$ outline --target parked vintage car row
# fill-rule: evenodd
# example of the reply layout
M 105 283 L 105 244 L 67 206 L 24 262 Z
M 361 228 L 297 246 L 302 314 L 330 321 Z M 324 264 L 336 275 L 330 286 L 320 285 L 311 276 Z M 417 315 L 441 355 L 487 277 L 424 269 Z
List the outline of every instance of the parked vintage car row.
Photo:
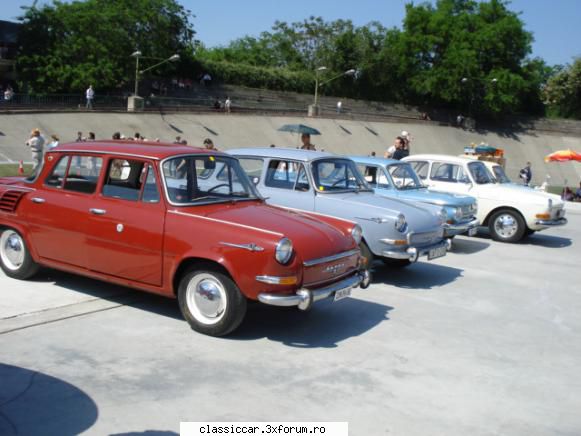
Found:
M 170 144 L 106 141 L 61 145 L 47 152 L 37 172 L 31 178 L 9 177 L 0 179 L 0 265 L 8 277 L 29 279 L 42 265 L 176 298 L 183 315 L 194 330 L 214 336 L 226 335 L 238 327 L 245 316 L 248 300 L 276 306 L 295 306 L 304 311 L 323 298 L 338 300 L 348 297 L 355 287 L 367 288 L 371 279 L 369 269 L 374 258 L 393 266 L 405 266 L 425 256 L 428 261 L 446 255 L 449 239 L 460 233 L 473 234 L 479 222 L 492 222 L 494 230 L 521 212 L 517 208 L 491 214 L 488 199 L 479 195 L 479 204 L 485 203 L 484 215 L 472 196 L 428 192 L 412 168 L 413 164 L 432 180 L 438 180 L 437 160 L 415 156 L 411 164 L 389 160 L 341 157 L 326 153 L 288 149 L 259 148 L 230 150 L 231 154 Z M 531 224 L 526 214 L 514 220 L 532 230 L 565 223 L 563 206 L 551 198 L 543 207 L 532 207 L 538 214 Z M 482 183 L 471 162 L 462 171 L 475 179 L 470 182 L 472 188 Z M 418 165 L 428 162 L 432 167 L 425 172 Z

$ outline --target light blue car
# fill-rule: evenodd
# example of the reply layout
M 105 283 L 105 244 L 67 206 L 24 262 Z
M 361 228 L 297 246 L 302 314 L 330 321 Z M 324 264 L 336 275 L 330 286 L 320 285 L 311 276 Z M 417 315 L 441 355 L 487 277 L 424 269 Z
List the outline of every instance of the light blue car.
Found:
M 444 227 L 444 236 L 450 238 L 460 234 L 466 233 L 471 236 L 475 235 L 480 224 L 476 217 L 477 211 L 477 200 L 471 196 L 439 192 L 428 190 L 421 182 L 419 178 L 409 163 L 391 159 L 368 157 L 355 157 L 349 158 L 355 161 L 359 170 L 376 194 L 391 198 L 431 204 L 441 206 L 446 210 L 447 218 Z
M 277 148 L 256 148 L 232 149 L 227 151 L 238 158 L 242 167 L 269 204 L 350 220 L 358 223 L 362 230 L 361 250 L 368 266 L 375 257 L 392 266 L 406 266 L 424 256 L 429 260 L 446 255 L 447 243 L 443 235 L 443 224 L 447 214 L 442 207 L 383 197 L 375 194 L 365 181 L 352 160 L 328 153 L 275 147 Z

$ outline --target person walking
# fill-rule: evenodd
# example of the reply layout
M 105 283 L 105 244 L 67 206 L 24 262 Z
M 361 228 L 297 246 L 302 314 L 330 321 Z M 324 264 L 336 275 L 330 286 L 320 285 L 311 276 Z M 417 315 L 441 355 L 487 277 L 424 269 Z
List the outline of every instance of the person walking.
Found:
M 41 134 L 39 129 L 35 127 L 31 132 L 30 138 L 26 142 L 26 146 L 30 147 L 32 155 L 33 165 L 33 171 L 35 171 L 42 161 L 45 141 Z
M 92 85 L 90 85 L 88 89 L 86 91 L 86 108 L 89 109 L 93 109 L 93 102 L 95 93 L 92 87 Z

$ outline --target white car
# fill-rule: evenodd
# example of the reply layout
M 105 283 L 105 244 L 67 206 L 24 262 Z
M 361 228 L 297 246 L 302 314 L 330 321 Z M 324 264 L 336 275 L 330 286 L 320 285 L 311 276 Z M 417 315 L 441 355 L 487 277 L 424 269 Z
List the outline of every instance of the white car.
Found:
M 478 200 L 478 218 L 483 226 L 487 226 L 493 239 L 504 242 L 516 242 L 533 233 L 551 227 L 564 225 L 568 222 L 565 217 L 564 203 L 558 196 L 531 189 L 523 189 L 517 185 L 496 183 L 492 175 L 483 162 L 469 157 L 459 157 L 443 155 L 426 155 L 411 155 L 402 160 L 410 163 L 426 185 L 432 190 L 472 195 Z

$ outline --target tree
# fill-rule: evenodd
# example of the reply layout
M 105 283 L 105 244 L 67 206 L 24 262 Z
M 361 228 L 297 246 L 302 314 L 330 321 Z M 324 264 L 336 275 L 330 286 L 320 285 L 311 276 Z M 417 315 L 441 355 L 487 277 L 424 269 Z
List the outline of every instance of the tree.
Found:
M 24 14 L 20 19 L 23 24 L 19 38 L 19 54 L 17 65 L 21 79 L 27 84 L 31 92 L 70 92 L 84 90 L 90 83 L 99 90 L 124 89 L 133 80 L 135 63 L 129 55 L 137 49 L 145 56 L 164 58 L 177 53 L 187 62 L 193 55 L 195 33 L 189 21 L 192 15 L 174 0 L 88 0 L 68 3 L 56 1 L 50 6 L 24 8 Z
M 577 57 L 574 61 L 572 65 L 567 65 L 556 72 L 547 82 L 544 92 L 545 102 L 556 115 L 571 118 L 581 119 L 581 57 Z
M 463 105 L 475 113 L 494 115 L 513 112 L 520 107 L 521 95 L 526 86 L 522 65 L 526 57 L 531 51 L 532 35 L 525 30 L 522 22 L 516 13 L 508 10 L 506 1 L 494 0 L 478 2 L 473 0 L 438 0 L 435 7 L 428 3 L 418 5 L 408 4 L 401 39 L 398 43 L 403 49 L 403 58 L 407 59 L 408 84 L 416 102 L 457 107 Z

